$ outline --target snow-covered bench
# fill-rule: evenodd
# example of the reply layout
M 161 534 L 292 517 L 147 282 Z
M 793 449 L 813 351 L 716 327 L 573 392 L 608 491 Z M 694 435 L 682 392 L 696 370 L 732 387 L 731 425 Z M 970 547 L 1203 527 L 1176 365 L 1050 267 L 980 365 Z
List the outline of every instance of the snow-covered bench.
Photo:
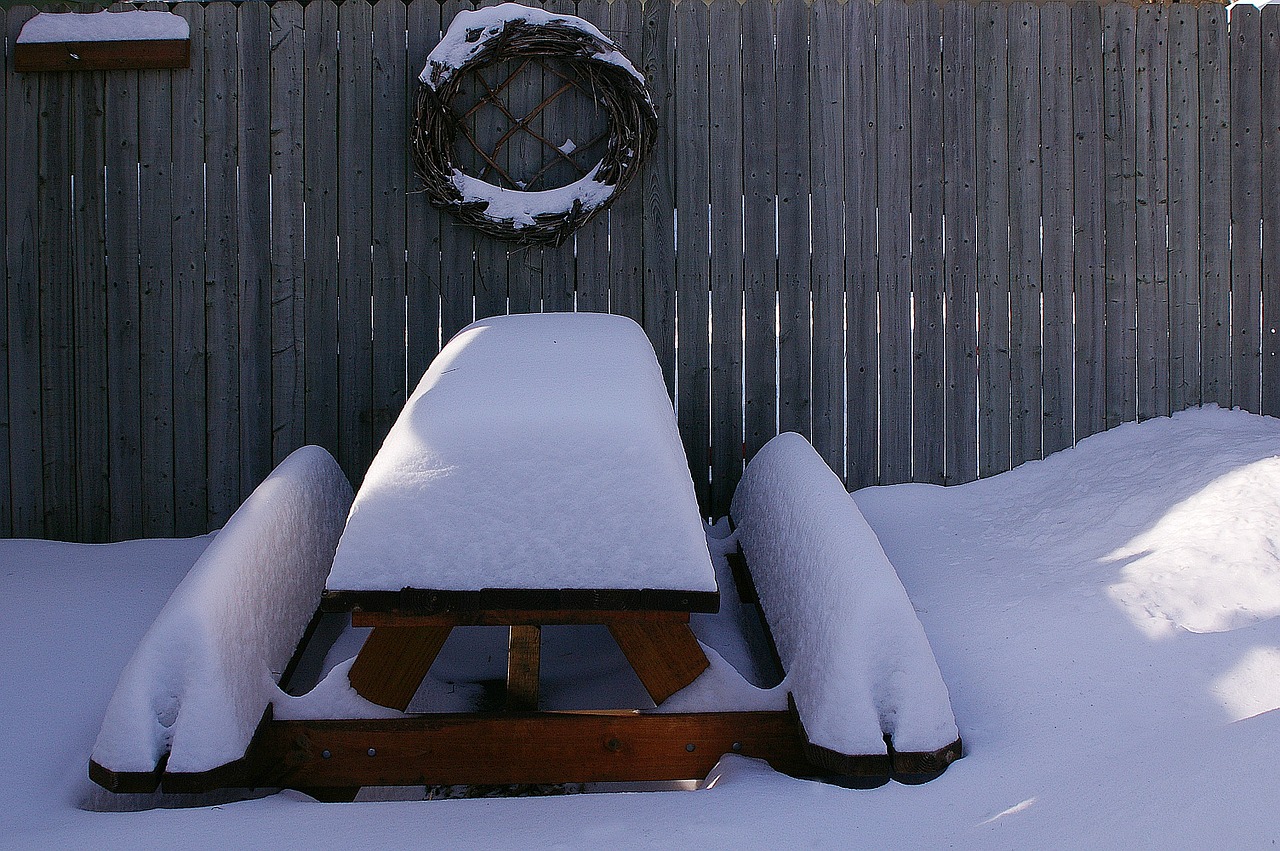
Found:
M 171 775 L 207 772 L 242 758 L 272 698 L 280 694 L 276 686 L 314 613 L 352 497 L 351 487 L 334 459 L 323 449 L 309 445 L 290 454 L 230 518 L 168 600 L 121 675 L 91 755 L 91 776 L 104 787 L 118 791 L 158 781 L 161 767 Z
M 730 507 L 737 534 L 786 675 L 786 683 L 805 731 L 810 761 L 842 774 L 921 774 L 939 771 L 960 755 L 960 743 L 948 693 L 922 627 L 880 543 L 837 477 L 802 436 L 790 432 L 773 438 L 749 463 Z

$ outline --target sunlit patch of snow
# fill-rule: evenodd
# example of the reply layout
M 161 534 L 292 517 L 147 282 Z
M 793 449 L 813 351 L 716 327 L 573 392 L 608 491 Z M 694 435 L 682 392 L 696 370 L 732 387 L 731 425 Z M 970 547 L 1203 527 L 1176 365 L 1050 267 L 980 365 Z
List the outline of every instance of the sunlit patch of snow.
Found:
M 1232 721 L 1238 721 L 1280 708 L 1280 647 L 1264 646 L 1255 648 L 1246 653 L 1239 663 L 1219 677 L 1213 684 L 1213 692 L 1227 710 Z

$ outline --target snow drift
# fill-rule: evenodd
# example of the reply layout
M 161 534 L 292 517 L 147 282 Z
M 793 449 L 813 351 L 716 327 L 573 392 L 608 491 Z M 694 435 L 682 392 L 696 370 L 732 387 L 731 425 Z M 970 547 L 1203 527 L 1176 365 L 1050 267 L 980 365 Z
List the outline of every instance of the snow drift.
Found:
M 152 772 L 168 752 L 168 773 L 202 772 L 242 757 L 269 702 L 279 693 L 276 685 L 316 608 L 352 498 L 352 489 L 334 459 L 323 449 L 309 445 L 288 456 L 233 515 L 173 593 L 121 675 L 92 752 L 92 761 L 112 772 Z
M 786 432 L 767 443 L 748 466 L 732 500 L 731 513 L 787 678 L 787 682 L 810 743 L 846 755 L 886 754 L 886 735 L 898 752 L 932 752 L 956 742 L 958 735 L 949 697 L 930 646 L 903 587 L 876 536 L 836 476 L 802 436 Z

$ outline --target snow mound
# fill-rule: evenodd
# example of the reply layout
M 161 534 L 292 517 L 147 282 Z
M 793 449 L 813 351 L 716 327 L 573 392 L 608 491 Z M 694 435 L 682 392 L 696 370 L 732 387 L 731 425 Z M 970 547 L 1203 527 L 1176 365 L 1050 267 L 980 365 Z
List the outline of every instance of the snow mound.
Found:
M 731 503 L 738 536 L 786 673 L 786 681 L 811 743 L 848 756 L 886 753 L 885 735 L 899 752 L 927 752 L 941 749 L 959 738 L 948 693 L 925 635 L 903 587 L 875 535 L 836 476 L 802 436 L 786 432 L 767 443 L 748 466 Z
M 671 404 L 652 347 L 641 328 L 629 319 L 600 313 L 507 315 L 479 321 L 460 331 L 433 361 L 370 466 L 339 545 L 327 586 L 331 590 L 480 590 L 486 588 L 716 590 L 715 576 Z
M 320 447 L 303 447 L 286 458 L 231 517 L 173 593 L 123 671 L 93 749 L 92 761 L 114 772 L 151 772 L 168 752 L 167 772 L 204 772 L 242 757 L 269 702 L 280 693 L 276 685 L 316 608 L 352 496 L 350 485 L 332 457 Z

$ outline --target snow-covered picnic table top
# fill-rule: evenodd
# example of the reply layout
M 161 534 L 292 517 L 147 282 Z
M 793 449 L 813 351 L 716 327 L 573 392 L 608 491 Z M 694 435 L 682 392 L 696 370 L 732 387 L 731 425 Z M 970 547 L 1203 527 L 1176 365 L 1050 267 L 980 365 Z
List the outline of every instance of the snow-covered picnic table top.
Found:
M 397 592 L 407 588 L 454 593 L 498 589 L 656 592 L 660 600 L 686 594 L 694 610 L 715 606 L 716 583 L 700 515 L 666 387 L 649 341 L 640 327 L 624 317 L 581 313 L 509 316 L 480 320 L 460 332 L 434 360 L 388 435 L 360 486 L 326 586 L 328 592 Z M 526 608 L 592 608 L 590 593 L 563 600 L 545 595 Z M 659 603 L 646 608 L 680 608 Z

